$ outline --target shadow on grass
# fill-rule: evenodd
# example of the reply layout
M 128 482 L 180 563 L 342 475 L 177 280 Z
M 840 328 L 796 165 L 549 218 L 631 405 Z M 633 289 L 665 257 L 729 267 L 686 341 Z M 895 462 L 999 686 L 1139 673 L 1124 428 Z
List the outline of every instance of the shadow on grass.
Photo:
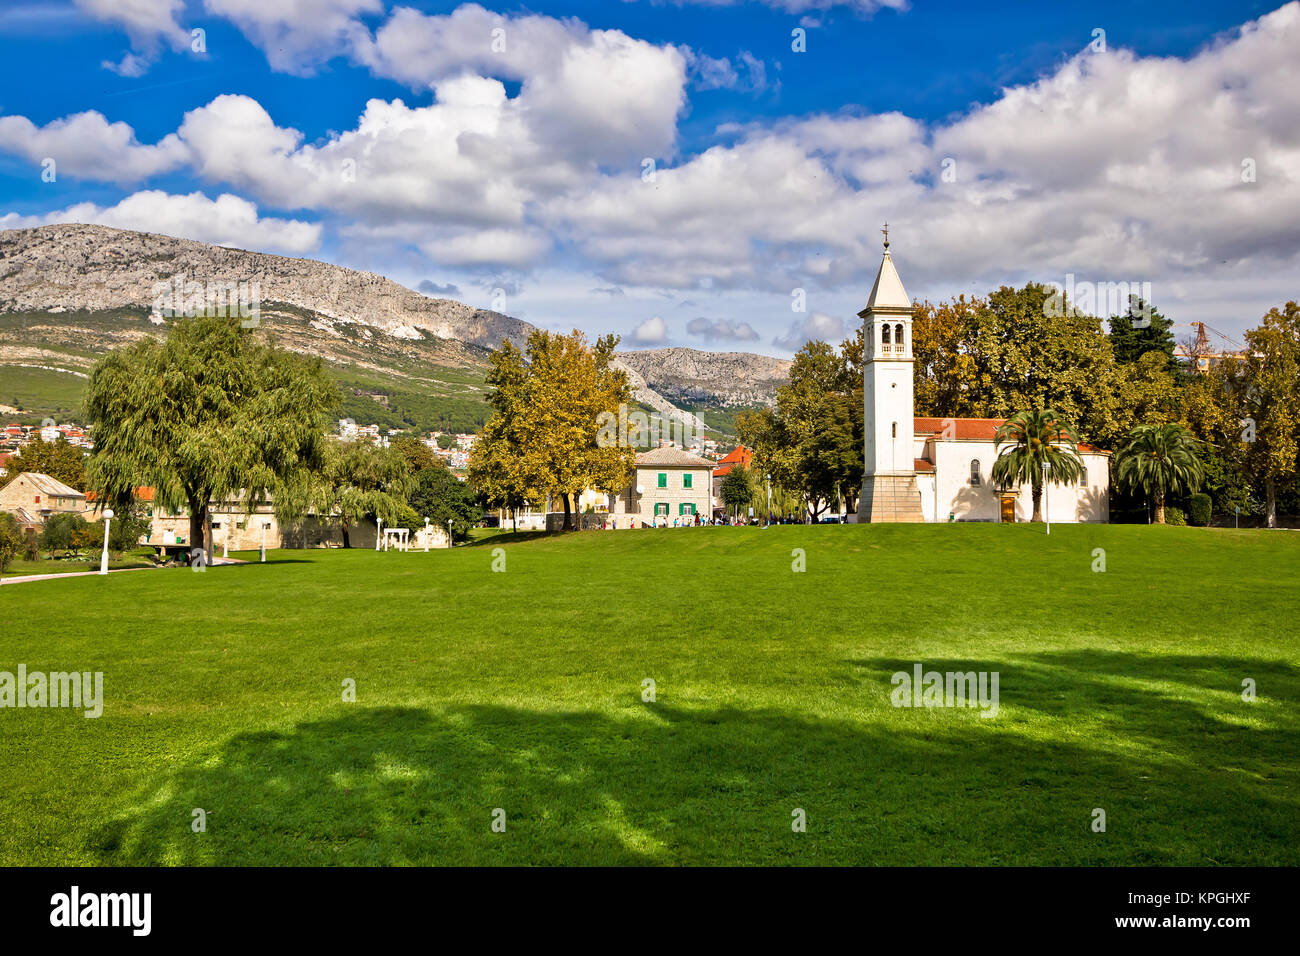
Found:
M 1256 711 L 1261 727 L 1218 722 L 1202 705 L 1138 683 L 1108 682 L 1108 669 L 1150 666 L 1161 681 L 1180 659 L 1188 686 L 1208 693 L 1241 668 L 1282 683 L 1294 700 L 1295 670 L 1266 663 L 1198 658 L 1128 661 L 1125 655 L 1046 655 L 1003 667 L 1003 699 L 1029 709 L 1028 721 L 981 720 L 973 711 L 868 711 L 862 720 L 811 719 L 779 711 L 685 706 L 666 701 L 598 712 L 547 712 L 508 706 L 364 709 L 343 704 L 335 717 L 299 723 L 288 731 L 243 733 L 141 788 L 127 810 L 97 833 L 94 850 L 108 864 L 525 864 L 758 863 L 843 864 L 1300 864 L 1300 799 L 1294 756 L 1300 744 L 1293 708 Z M 1072 698 L 1100 716 L 1105 731 L 1091 737 L 1069 733 Z M 933 669 L 997 669 L 984 661 L 926 661 Z M 1099 806 L 1108 812 L 1108 832 L 1091 832 L 1092 811 Z M 208 811 L 208 832 L 191 832 L 193 809 Z M 807 811 L 808 833 L 791 832 L 793 809 Z M 506 833 L 491 831 L 493 808 L 506 811 Z M 903 662 L 862 662 L 872 669 L 909 669 Z

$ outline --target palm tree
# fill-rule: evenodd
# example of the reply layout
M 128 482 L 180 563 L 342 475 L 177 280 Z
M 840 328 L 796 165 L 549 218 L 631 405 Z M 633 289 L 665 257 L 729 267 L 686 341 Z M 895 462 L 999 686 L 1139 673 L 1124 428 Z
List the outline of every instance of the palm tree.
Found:
M 1177 424 L 1137 426 L 1130 432 L 1124 445 L 1116 455 L 1116 478 L 1122 489 L 1141 492 L 1153 500 L 1155 508 L 1154 523 L 1165 523 L 1165 495 L 1182 491 L 1189 493 L 1199 490 L 1204 478 L 1204 470 L 1200 455 L 1200 444 L 1187 429 Z
M 1044 479 L 1056 484 L 1075 484 L 1082 475 L 1083 464 L 1077 450 L 1078 437 L 1053 409 L 1032 409 L 1017 414 L 1006 420 L 995 432 L 995 449 L 1010 442 L 1010 447 L 1001 450 L 992 468 L 992 476 L 995 482 L 1005 486 L 1015 482 L 1030 482 L 1032 489 L 1033 512 L 1031 521 L 1042 522 L 1041 503 Z

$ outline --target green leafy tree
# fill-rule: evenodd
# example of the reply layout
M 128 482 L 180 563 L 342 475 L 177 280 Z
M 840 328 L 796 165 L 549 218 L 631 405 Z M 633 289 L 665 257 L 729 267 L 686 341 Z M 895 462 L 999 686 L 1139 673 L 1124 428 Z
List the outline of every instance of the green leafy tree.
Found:
M 974 345 L 980 317 L 988 307 L 987 299 L 978 298 L 966 299 L 964 295 L 947 302 L 932 304 L 927 301 L 916 306 L 913 313 L 912 340 L 914 387 L 914 403 L 917 415 L 939 417 L 981 417 L 985 411 L 978 403 L 983 399 L 978 388 L 977 363 Z
M 392 440 L 391 446 L 406 462 L 410 470 L 414 474 L 430 468 L 443 467 L 441 462 L 426 444 L 413 436 L 402 436 Z
M 419 472 L 415 477 L 414 488 L 409 497 L 409 504 L 419 517 L 428 519 L 432 525 L 444 528 L 450 523 L 454 540 L 462 541 L 468 539 L 470 530 L 482 520 L 482 510 L 472 489 L 444 467 L 432 467 Z
M 1058 412 L 1050 408 L 1022 411 L 1006 420 L 995 432 L 995 449 L 1001 448 L 991 470 L 994 481 L 1004 486 L 1028 483 L 1031 487 L 1033 509 L 1031 521 L 1042 522 L 1041 503 L 1044 481 L 1056 484 L 1073 484 L 1078 482 L 1084 466 L 1077 450 L 1078 437 Z
M 400 449 L 382 446 L 371 440 L 342 441 L 331 439 L 325 443 L 322 466 L 303 486 L 296 486 L 292 492 L 277 497 L 277 514 L 280 502 L 286 502 L 289 516 L 314 511 L 321 521 L 338 520 L 344 547 L 351 548 L 350 531 L 367 517 L 390 527 L 409 526 L 414 513 L 408 511 L 407 497 L 414 488 L 414 474 Z
M 12 514 L 5 512 L 0 512 L 0 576 L 4 573 L 15 560 L 24 553 L 24 544 L 22 531 L 16 519 Z
M 1174 323 L 1138 296 L 1131 296 L 1129 309 L 1125 314 L 1112 316 L 1109 320 L 1109 337 L 1115 360 L 1119 365 L 1130 365 L 1153 352 L 1161 357 L 1160 367 L 1171 372 L 1177 367 L 1174 356 L 1175 344 L 1172 328 Z
M 1266 521 L 1269 527 L 1277 527 L 1278 486 L 1296 481 L 1300 456 L 1300 304 L 1290 300 L 1284 307 L 1270 310 L 1261 326 L 1246 333 L 1247 354 L 1242 363 L 1245 416 L 1241 426 L 1247 470 L 1263 485 Z
M 843 500 L 851 511 L 860 491 L 863 465 L 862 445 L 861 338 L 843 343 L 839 352 L 823 341 L 808 341 L 794 356 L 788 383 L 777 390 L 775 409 L 760 409 L 737 414 L 735 421 L 742 442 L 753 449 L 755 466 L 770 474 L 775 485 L 799 492 L 806 500 L 809 516 L 814 520 L 836 500 Z
M 1140 425 L 1133 429 L 1124 445 L 1115 456 L 1116 483 L 1123 489 L 1142 493 L 1154 503 L 1155 523 L 1165 523 L 1165 500 L 1170 494 L 1195 492 L 1201 487 L 1204 471 L 1200 456 L 1199 444 L 1190 431 L 1178 424 Z
M 743 513 L 753 502 L 755 497 L 755 485 L 750 472 L 740 464 L 735 464 L 723 478 L 720 484 L 719 495 L 732 515 Z
M 324 451 L 325 414 L 338 398 L 318 358 L 306 358 L 274 347 L 251 330 L 241 329 L 237 318 L 199 317 L 173 320 L 165 340 L 147 339 L 111 353 L 94 368 L 87 392 L 87 412 L 95 434 L 95 448 L 87 466 L 91 485 L 113 509 L 129 508 L 138 485 L 153 486 L 157 508 L 189 510 L 191 542 L 205 541 L 211 557 L 209 503 L 214 499 L 233 500 L 244 494 L 249 512 L 276 489 L 302 483 L 304 475 L 320 466 Z
M 512 507 L 546 494 L 563 502 L 565 530 L 572 529 L 573 498 L 589 488 L 613 493 L 625 485 L 630 476 L 635 451 L 628 444 L 601 441 L 601 422 L 611 416 L 617 418 L 619 406 L 631 400 L 631 389 L 625 372 L 611 365 L 618 337 L 606 336 L 589 346 L 581 331 L 563 335 L 535 329 L 522 352 L 505 341 L 493 358 L 493 367 L 486 380 L 494 388 L 488 399 L 495 412 L 475 445 L 470 472 L 476 487 L 490 503 Z
M 56 513 L 49 516 L 44 523 L 38 539 L 41 548 L 51 554 L 60 552 L 67 553 L 86 547 L 88 523 L 80 515 L 71 513 Z
M 530 483 L 532 476 L 525 468 L 526 429 L 528 425 L 528 369 L 523 351 L 505 339 L 490 357 L 491 368 L 485 379 L 491 389 L 488 400 L 493 412 L 473 445 L 469 461 L 469 483 L 489 507 L 510 510 L 517 531 L 517 511 L 527 503 L 539 501 L 545 495 L 538 486 Z
M 54 443 L 46 442 L 38 437 L 25 444 L 11 460 L 8 466 L 8 476 L 0 483 L 0 487 L 22 473 L 38 473 L 45 474 L 79 491 L 85 491 L 87 487 L 84 452 L 78 447 L 72 445 L 61 435 Z
M 1121 430 L 1113 353 L 1097 317 L 1082 314 L 1067 301 L 1051 315 L 1045 307 L 1056 298 L 1049 288 L 1032 282 L 1021 289 L 1004 287 L 991 294 L 976 316 L 977 328 L 971 345 L 975 379 L 972 407 L 982 416 L 1004 418 L 1024 409 L 1054 409 L 1065 422 L 1077 423 L 1078 433 L 1091 442 L 1117 437 Z
M 118 552 L 129 551 L 139 546 L 139 539 L 149 532 L 151 523 L 144 507 L 137 502 L 126 508 L 116 512 L 109 525 L 109 547 L 111 551 Z M 102 539 L 102 525 L 99 530 Z

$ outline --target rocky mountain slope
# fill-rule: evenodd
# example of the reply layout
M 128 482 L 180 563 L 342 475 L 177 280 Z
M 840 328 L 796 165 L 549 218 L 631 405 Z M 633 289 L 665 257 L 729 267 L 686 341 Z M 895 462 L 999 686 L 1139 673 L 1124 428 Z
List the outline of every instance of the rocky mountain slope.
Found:
M 690 406 L 704 404 L 725 408 L 774 403 L 776 389 L 788 379 L 791 361 L 768 356 L 735 352 L 707 352 L 681 347 L 619 353 L 622 362 L 642 376 L 660 395 L 673 402 Z
M 417 338 L 422 331 L 434 337 L 492 348 L 504 337 L 520 343 L 532 327 L 520 320 L 446 299 L 429 298 L 375 273 L 360 272 L 321 262 L 245 251 L 164 236 L 94 225 L 62 224 L 0 232 L 0 312 L 67 311 L 93 312 L 132 306 L 149 307 L 154 302 L 156 286 L 178 275 L 197 283 L 257 283 L 262 301 L 289 305 L 341 323 L 358 322 L 398 337 Z
M 260 301 L 259 324 L 283 347 L 323 357 L 350 395 L 375 401 L 398 426 L 414 416 L 427 425 L 430 397 L 440 407 L 456 404 L 456 422 L 475 421 L 481 409 L 488 354 L 503 338 L 521 345 L 534 327 L 522 320 L 448 299 L 430 298 L 384 277 L 311 260 L 263 254 L 170 237 L 94 225 L 64 224 L 0 232 L 0 380 L 5 369 L 45 370 L 83 377 L 101 354 L 162 329 L 161 320 L 151 314 L 161 293 L 169 295 L 175 281 L 255 290 Z M 717 410 L 771 402 L 791 363 L 764 356 L 670 348 L 619 353 L 619 363 L 628 371 L 638 402 L 660 413 L 702 425 L 686 408 Z M 64 375 L 53 374 L 63 407 L 74 406 Z

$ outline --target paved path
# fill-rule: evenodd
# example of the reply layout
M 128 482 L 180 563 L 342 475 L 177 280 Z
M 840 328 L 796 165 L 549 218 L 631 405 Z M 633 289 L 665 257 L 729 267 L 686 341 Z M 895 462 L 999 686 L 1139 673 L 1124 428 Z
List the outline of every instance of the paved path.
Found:
M 69 572 L 5 577 L 0 580 L 0 586 L 7 586 L 17 583 L 24 583 L 32 581 L 99 575 L 100 571 L 87 571 L 85 572 Z M 130 571 L 154 570 L 152 568 L 142 567 L 138 568 L 110 569 L 109 573 L 120 573 Z
M 0 578 L 0 586 L 7 586 L 17 583 L 24 583 L 32 581 L 100 575 L 100 571 L 86 571 L 84 572 L 69 572 L 14 576 Z M 215 557 L 211 566 L 218 566 L 224 564 L 243 564 L 248 562 L 237 559 Z M 135 571 L 158 570 L 158 568 L 150 567 L 138 567 L 134 568 L 109 569 L 109 574 Z

